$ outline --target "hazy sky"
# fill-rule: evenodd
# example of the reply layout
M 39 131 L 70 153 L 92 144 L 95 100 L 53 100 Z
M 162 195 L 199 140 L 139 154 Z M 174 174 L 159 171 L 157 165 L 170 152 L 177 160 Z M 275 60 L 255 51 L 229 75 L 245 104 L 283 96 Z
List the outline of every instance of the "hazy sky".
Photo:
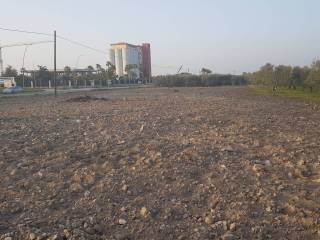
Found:
M 1 6 L 1 18 L 0 27 L 13 28 L 50 33 L 54 30 L 60 35 L 89 45 L 107 52 L 110 43 L 121 41 L 137 44 L 144 42 L 151 42 L 152 54 L 153 73 L 174 73 L 183 63 L 185 72 L 189 68 L 191 72 L 199 72 L 200 67 L 206 67 L 220 73 L 241 73 L 245 71 L 253 71 L 266 62 L 271 62 L 275 64 L 309 65 L 314 58 L 320 56 L 320 0 L 314 0 L 137 0 L 0 0 Z M 58 40 L 58 68 L 68 65 L 74 68 L 79 55 L 83 55 L 79 60 L 78 67 L 84 67 L 98 63 L 102 65 L 108 60 L 108 56 Z M 31 68 L 37 65 L 45 65 L 51 69 L 53 65 L 52 58 L 53 54 L 52 45 L 37 45 L 29 48 L 26 57 L 26 67 Z M 1 44 L 45 40 L 49 37 L 0 31 L 0 38 Z M 24 47 L 3 49 L 4 64 L 21 68 Z

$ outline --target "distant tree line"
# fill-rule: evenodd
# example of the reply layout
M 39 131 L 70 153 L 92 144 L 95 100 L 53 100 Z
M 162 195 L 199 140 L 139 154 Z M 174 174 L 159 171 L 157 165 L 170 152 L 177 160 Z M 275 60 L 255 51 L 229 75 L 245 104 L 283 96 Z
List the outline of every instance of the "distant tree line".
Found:
M 165 87 L 207 87 L 215 86 L 238 85 L 246 85 L 247 81 L 246 77 L 241 75 L 221 74 L 212 74 L 212 71 L 209 69 L 203 68 L 200 75 L 198 75 L 187 73 L 183 73 L 172 75 L 165 75 L 153 77 L 152 81 L 156 86 Z
M 302 67 L 296 66 L 295 67 L 282 65 L 275 66 L 269 63 L 266 64 L 260 68 L 257 72 L 249 73 L 244 73 L 245 77 L 251 85 L 252 84 L 262 86 L 271 86 L 275 91 L 279 87 L 285 87 L 291 89 L 295 89 L 299 87 L 304 89 L 307 88 L 311 91 L 318 90 L 320 89 L 320 60 L 316 60 L 309 66 Z

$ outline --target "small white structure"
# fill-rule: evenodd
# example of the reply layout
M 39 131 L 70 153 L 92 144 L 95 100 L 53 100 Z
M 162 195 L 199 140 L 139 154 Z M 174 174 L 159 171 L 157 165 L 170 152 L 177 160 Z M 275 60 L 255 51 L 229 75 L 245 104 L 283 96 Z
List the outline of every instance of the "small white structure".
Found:
M 14 87 L 16 86 L 16 82 L 14 77 L 0 77 L 0 87 L 7 88 Z

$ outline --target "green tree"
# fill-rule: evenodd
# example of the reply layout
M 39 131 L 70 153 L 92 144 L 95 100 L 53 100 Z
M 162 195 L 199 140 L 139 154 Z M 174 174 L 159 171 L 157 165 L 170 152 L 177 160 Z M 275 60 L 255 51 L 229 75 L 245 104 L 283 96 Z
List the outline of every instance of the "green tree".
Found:
M 129 64 L 125 66 L 125 70 L 127 78 L 129 82 L 130 83 L 132 75 L 132 69 L 134 68 L 132 64 Z
M 96 64 L 96 68 L 98 75 L 100 73 L 101 69 L 101 65 L 100 64 Z
M 308 86 L 311 92 L 318 86 L 320 85 L 320 71 L 315 69 L 312 69 L 306 81 L 306 86 Z
M 102 68 L 100 64 L 96 64 L 97 76 L 98 79 L 100 83 L 100 87 L 102 87 L 102 82 L 103 76 L 102 72 L 103 74 Z
M 266 64 L 260 68 L 260 72 L 259 76 L 260 78 L 259 80 L 260 84 L 265 85 L 273 85 L 273 74 L 274 66 L 272 64 L 268 63 Z
M 303 89 L 306 85 L 306 82 L 310 73 L 311 69 L 307 66 L 303 67 L 302 70 L 301 78 Z
M 307 67 L 302 68 L 302 67 L 297 66 L 292 69 L 290 77 L 290 81 L 289 88 L 297 89 L 295 88 L 298 86 L 303 86 L 308 76 L 309 72 L 309 68 Z
M 116 68 L 109 60 L 106 65 L 106 75 L 108 80 L 112 80 L 113 81 L 117 78 L 116 73 Z
M 318 60 L 312 63 L 310 72 L 306 80 L 305 85 L 308 86 L 311 92 L 316 88 L 319 88 L 320 86 L 320 61 Z
M 38 71 L 36 75 L 36 76 L 39 81 L 39 86 L 41 87 L 43 83 L 43 82 L 47 84 L 50 79 L 51 78 L 50 73 L 46 66 L 38 65 Z
M 17 77 L 18 75 L 18 74 L 17 70 L 12 67 L 13 66 L 8 65 L 5 69 L 5 71 L 3 73 L 3 77 Z
M 69 66 L 65 66 L 64 69 L 64 73 L 62 79 L 63 79 L 63 83 L 66 87 L 68 81 L 72 80 L 71 79 L 72 71 L 70 67 Z
M 308 76 L 305 82 L 305 85 L 309 88 L 311 92 L 315 89 L 320 87 L 320 60 L 314 60 L 311 65 L 311 70 L 310 68 Z
M 70 77 L 71 73 L 71 68 L 69 66 L 65 66 L 64 69 L 64 74 L 66 77 Z
M 94 70 L 93 66 L 89 65 L 87 68 L 88 72 L 88 75 L 92 75 Z
M 206 68 L 202 68 L 200 72 L 201 72 L 202 75 L 207 75 L 212 73 L 212 71 L 211 70 Z
M 292 69 L 292 67 L 291 66 L 279 65 L 274 68 L 274 76 L 273 74 L 274 81 L 276 84 L 276 86 L 280 86 L 285 87 L 286 85 L 286 87 L 290 85 L 290 80 Z
M 278 88 L 280 81 L 283 70 L 283 67 L 285 66 L 276 66 L 274 69 L 274 75 L 273 73 L 274 79 L 273 89 L 276 90 Z

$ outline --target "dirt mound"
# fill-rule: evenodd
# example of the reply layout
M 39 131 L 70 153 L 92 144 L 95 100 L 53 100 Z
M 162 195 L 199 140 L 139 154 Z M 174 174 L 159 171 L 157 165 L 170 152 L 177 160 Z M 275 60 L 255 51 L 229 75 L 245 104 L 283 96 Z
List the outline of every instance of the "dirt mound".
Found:
M 102 97 L 97 97 L 91 96 L 85 95 L 87 96 L 83 96 L 71 98 L 65 101 L 68 102 L 72 102 L 70 103 L 77 102 L 83 102 L 98 101 L 108 101 L 109 99 Z

